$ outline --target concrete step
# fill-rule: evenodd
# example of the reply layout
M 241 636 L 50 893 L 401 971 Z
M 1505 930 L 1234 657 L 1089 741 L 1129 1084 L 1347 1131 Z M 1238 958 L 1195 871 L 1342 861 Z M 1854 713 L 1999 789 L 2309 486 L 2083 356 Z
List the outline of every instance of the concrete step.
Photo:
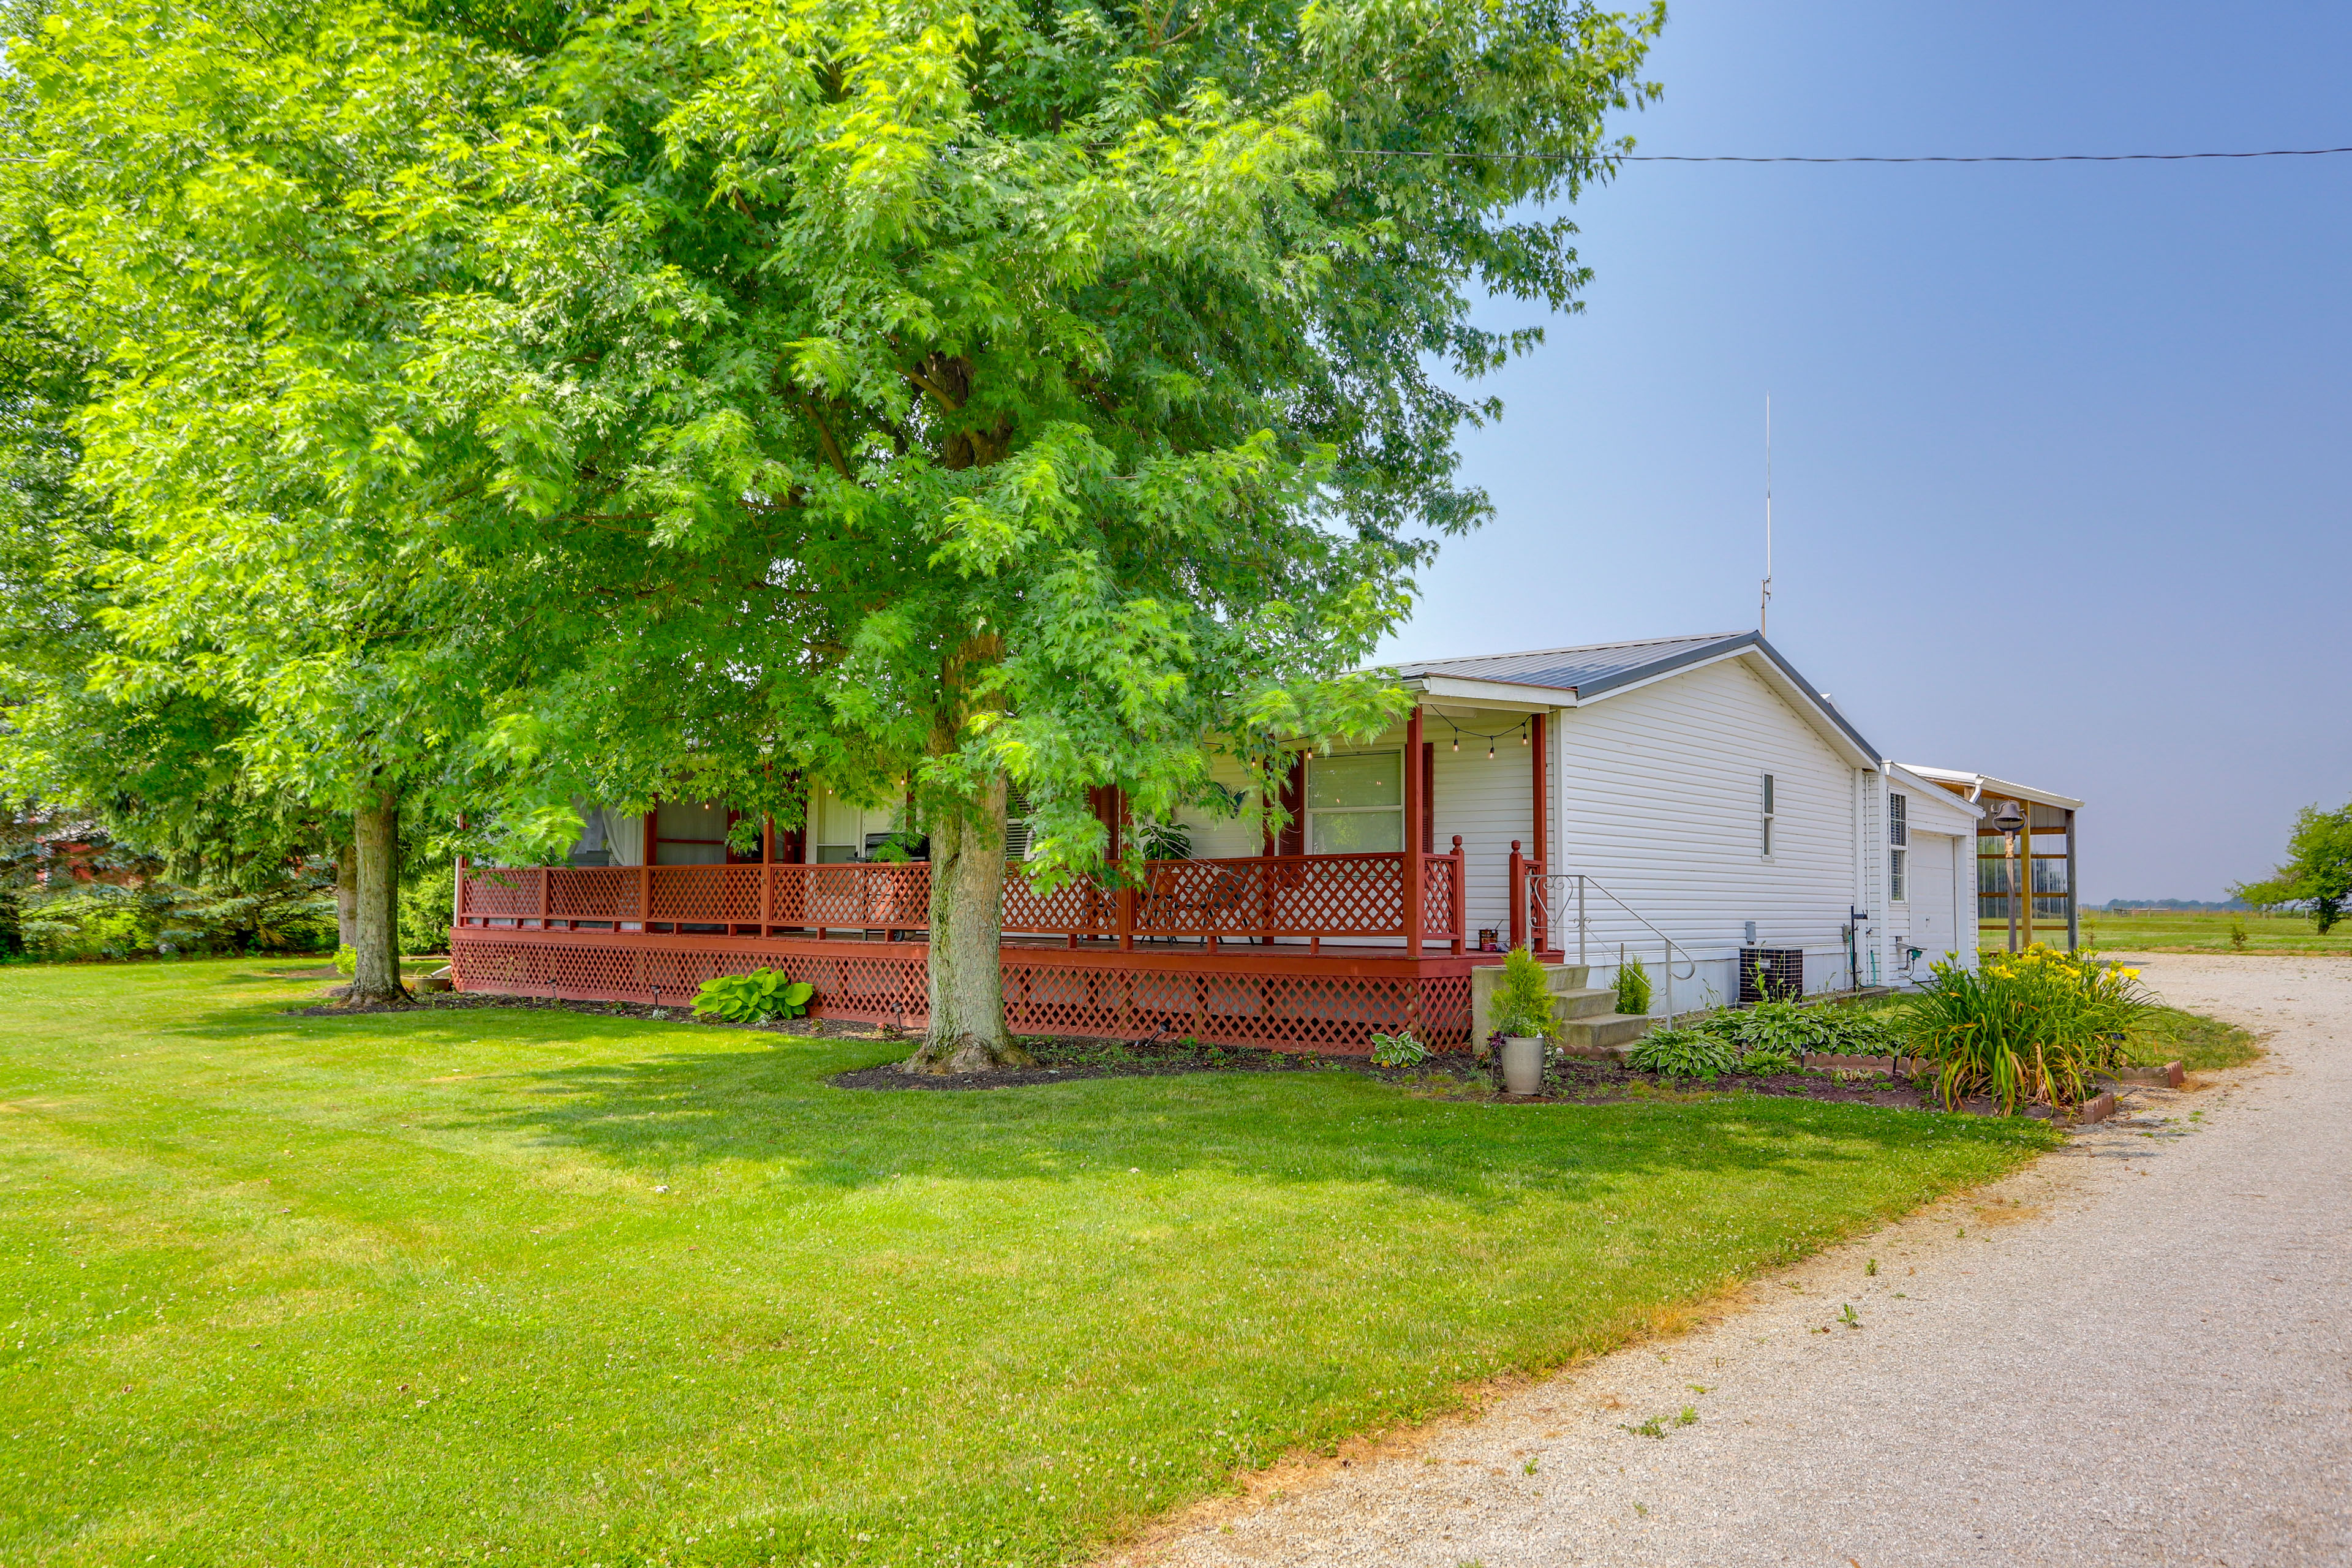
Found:
M 1559 1037 L 1562 1044 L 1571 1047 L 1607 1047 L 1628 1045 L 1647 1033 L 1654 1025 L 1654 1020 L 1647 1016 L 1608 1012 L 1572 1019 L 1563 1025 Z
M 1546 968 L 1549 986 L 1557 995 L 1587 988 L 1591 971 L 1589 965 L 1561 964 L 1547 964 Z
M 1555 1016 L 1564 1021 L 1584 1018 L 1613 1012 L 1617 994 L 1613 988 L 1581 988 L 1555 991 Z

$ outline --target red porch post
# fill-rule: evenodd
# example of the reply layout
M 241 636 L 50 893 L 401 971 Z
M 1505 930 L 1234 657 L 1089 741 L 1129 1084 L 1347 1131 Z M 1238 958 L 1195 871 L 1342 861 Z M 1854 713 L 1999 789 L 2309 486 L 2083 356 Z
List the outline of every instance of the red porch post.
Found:
M 1539 712 L 1530 716 L 1531 773 L 1533 809 L 1532 844 L 1534 867 L 1538 876 L 1549 873 L 1548 806 L 1548 775 L 1546 715 Z M 1540 902 L 1533 911 L 1532 950 L 1540 952 L 1549 949 L 1547 910 Z
M 1417 701 L 1408 715 L 1402 768 L 1403 798 L 1402 858 L 1403 876 L 1404 953 L 1407 958 L 1418 958 L 1422 952 L 1425 870 L 1418 837 L 1422 813 L 1421 763 L 1423 728 L 1422 709 Z
M 769 934 L 773 921 L 773 895 L 774 891 L 776 836 L 772 817 L 763 819 L 761 844 L 761 887 L 760 914 L 760 933 L 763 938 Z
M 1512 840 L 1507 862 L 1509 945 L 1514 948 L 1523 945 L 1527 939 L 1528 913 L 1526 893 L 1525 860 L 1520 841 Z
M 1114 913 L 1118 949 L 1123 952 L 1133 951 L 1139 899 L 1137 889 L 1127 877 L 1121 874 L 1115 893 Z M 1115 862 L 1123 861 L 1131 821 L 1129 802 L 1123 789 L 1114 785 L 1108 790 L 1110 842 Z

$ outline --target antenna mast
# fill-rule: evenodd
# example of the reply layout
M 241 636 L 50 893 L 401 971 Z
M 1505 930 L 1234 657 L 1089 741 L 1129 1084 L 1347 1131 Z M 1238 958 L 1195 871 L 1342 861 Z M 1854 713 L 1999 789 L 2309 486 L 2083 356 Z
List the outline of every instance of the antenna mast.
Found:
M 1767 466 L 1765 504 L 1765 569 L 1760 587 L 1759 636 L 1765 635 L 1772 590 L 1772 480 L 1770 399 L 1769 392 L 1765 401 L 1765 428 Z

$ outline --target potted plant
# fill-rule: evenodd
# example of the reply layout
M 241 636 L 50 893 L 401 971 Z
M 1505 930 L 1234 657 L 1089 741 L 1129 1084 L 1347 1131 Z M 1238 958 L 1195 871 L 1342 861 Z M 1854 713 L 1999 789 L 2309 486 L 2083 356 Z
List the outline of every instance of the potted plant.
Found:
M 1516 1095 L 1528 1095 L 1540 1091 L 1548 1039 L 1555 1026 L 1553 997 L 1545 971 L 1524 945 L 1511 950 L 1492 1000 L 1491 1022 L 1499 1044 L 1505 1091 Z

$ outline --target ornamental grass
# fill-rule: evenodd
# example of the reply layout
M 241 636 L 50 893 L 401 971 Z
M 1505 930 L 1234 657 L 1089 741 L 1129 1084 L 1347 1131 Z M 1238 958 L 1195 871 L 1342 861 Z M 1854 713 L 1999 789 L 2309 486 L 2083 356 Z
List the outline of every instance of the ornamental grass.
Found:
M 2070 1113 L 2087 1097 L 2092 1073 L 2126 1063 L 2127 1034 L 2157 1006 L 2137 984 L 2138 971 L 2077 957 L 2038 943 L 2021 953 L 1989 959 L 1975 972 L 1948 963 L 1935 964 L 1933 980 L 1909 1005 L 1907 1028 L 1916 1054 L 1937 1063 L 1937 1091 L 1948 1109 L 1976 1093 L 1989 1094 L 2010 1115 L 2021 1102 L 2044 1104 Z

